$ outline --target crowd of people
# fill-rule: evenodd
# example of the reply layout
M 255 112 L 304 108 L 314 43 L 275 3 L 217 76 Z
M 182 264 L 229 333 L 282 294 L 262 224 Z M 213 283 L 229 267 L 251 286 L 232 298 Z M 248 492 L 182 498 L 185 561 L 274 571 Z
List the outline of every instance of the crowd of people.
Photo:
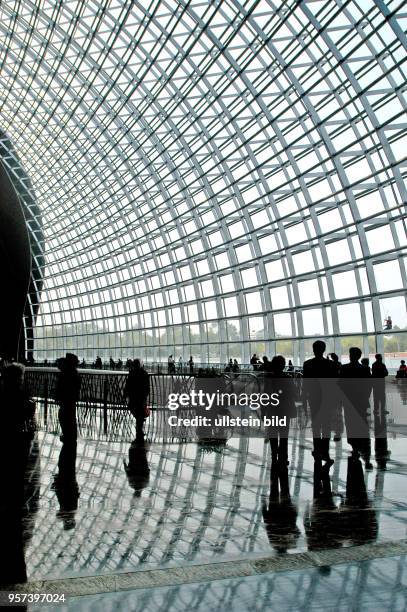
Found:
M 186 363 L 181 356 L 179 357 L 177 363 L 176 363 L 175 359 L 172 354 L 168 356 L 167 365 L 167 370 L 168 374 L 173 374 L 186 372 L 186 371 L 193 375 L 195 371 L 195 365 L 194 360 L 192 354 Z
M 311 418 L 314 445 L 313 454 L 316 461 L 320 461 L 329 467 L 332 463 L 329 450 L 329 444 L 332 432 L 335 440 L 339 440 L 343 431 L 343 420 L 346 426 L 348 438 L 355 454 L 365 457 L 366 466 L 370 468 L 370 452 L 368 442 L 367 412 L 369 408 L 369 397 L 373 391 L 373 415 L 386 414 L 385 381 L 388 371 L 381 355 L 376 353 L 374 364 L 370 365 L 369 359 L 363 358 L 359 348 L 353 346 L 349 351 L 349 363 L 341 364 L 337 355 L 332 352 L 328 357 L 324 356 L 326 348 L 324 341 L 318 340 L 313 345 L 314 357 L 305 361 L 301 371 L 302 400 L 307 404 Z M 254 353 L 251 363 L 255 371 L 264 379 L 264 388 L 272 393 L 273 387 L 285 389 L 279 410 L 287 416 L 287 423 L 284 427 L 276 428 L 270 439 L 273 458 L 287 463 L 287 442 L 290 419 L 297 416 L 296 399 L 296 387 L 287 385 L 294 375 L 294 365 L 279 354 L 270 360 L 265 355 L 261 361 Z M 77 429 L 76 416 L 76 406 L 80 393 L 81 377 L 77 369 L 81 364 L 77 356 L 68 352 L 64 358 L 57 360 L 59 371 L 55 391 L 55 399 L 59 407 L 58 416 L 61 428 L 61 442 L 70 445 L 76 444 Z M 124 391 L 129 410 L 135 418 L 137 437 L 143 437 L 143 423 L 148 414 L 147 402 L 150 392 L 150 376 L 139 359 L 128 359 L 125 365 L 128 371 Z M 10 425 L 11 430 L 21 428 L 23 423 L 33 422 L 33 403 L 23 390 L 24 365 L 13 363 L 2 369 L 0 393 L 3 402 L 9 402 L 14 395 L 16 408 L 8 417 L 15 420 Z M 237 359 L 230 359 L 224 372 L 239 373 L 240 369 Z M 168 359 L 168 374 L 175 374 L 177 370 L 175 359 L 170 355 Z M 403 359 L 396 375 L 398 379 L 407 377 L 407 368 Z M 194 363 L 192 355 L 187 363 L 189 373 L 194 374 Z M 178 372 L 185 368 L 181 357 L 178 362 Z M 196 374 L 203 377 L 204 372 L 200 368 Z M 101 365 L 101 358 L 97 357 L 95 364 Z M 351 384 L 351 380 L 357 380 L 357 384 Z

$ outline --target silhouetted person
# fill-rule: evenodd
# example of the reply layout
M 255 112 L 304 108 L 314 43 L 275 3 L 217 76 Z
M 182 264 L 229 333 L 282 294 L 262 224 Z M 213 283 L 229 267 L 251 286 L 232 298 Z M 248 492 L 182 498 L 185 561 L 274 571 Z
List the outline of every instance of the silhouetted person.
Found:
M 180 356 L 178 360 L 178 370 L 180 374 L 182 372 L 183 364 L 183 360 L 181 356 Z
M 110 369 L 115 370 L 116 366 L 115 362 L 111 356 L 109 360 L 109 365 Z
M 371 469 L 370 456 L 371 452 L 370 445 L 370 436 L 369 427 L 367 419 L 367 412 L 369 408 L 369 399 L 372 387 L 372 381 L 370 369 L 360 363 L 361 351 L 358 347 L 353 347 L 349 349 L 349 363 L 342 365 L 340 373 L 339 386 L 343 393 L 345 421 L 348 440 L 353 449 L 354 457 L 358 458 L 360 453 L 364 459 L 367 469 Z
M 262 360 L 262 364 L 260 365 L 259 370 L 265 372 L 270 372 L 271 370 L 271 363 L 268 358 L 267 356 L 263 356 Z
M 407 367 L 405 361 L 406 360 L 401 360 L 400 363 L 400 365 L 396 375 L 396 378 L 406 378 L 407 374 Z
M 392 330 L 393 325 L 391 316 L 387 316 L 387 317 L 384 321 L 384 330 Z
M 334 441 L 340 441 L 344 428 L 343 417 L 343 413 L 340 393 L 334 384 L 332 390 L 333 422 L 332 426 L 334 433 Z M 335 368 L 336 373 L 336 377 L 338 377 L 340 372 L 341 364 L 338 355 L 335 353 L 331 353 L 329 356 Z
M 127 378 L 124 392 L 128 400 L 129 410 L 136 420 L 136 435 L 138 440 L 143 439 L 144 436 L 143 429 L 144 420 L 146 412 L 147 401 L 150 391 L 150 384 L 149 375 L 142 365 L 139 359 L 134 359 Z
M 294 372 L 294 368 L 293 364 L 291 360 L 288 361 L 287 371 L 288 373 L 292 373 Z
M 232 371 L 235 373 L 239 373 L 240 369 L 237 359 L 234 359 L 233 362 Z
M 175 361 L 172 355 L 171 354 L 168 358 L 168 373 L 170 374 L 174 374 L 175 372 Z
M 34 426 L 33 421 L 35 406 L 24 389 L 24 366 L 16 363 L 3 368 L 0 384 L 0 416 L 1 420 L 0 437 L 0 486 L 1 490 L 0 509 L 0 585 L 23 582 L 27 580 L 24 552 L 24 545 L 27 538 L 27 527 L 22 524 L 27 509 L 26 504 L 32 482 L 26 482 L 26 475 L 27 467 L 34 444 Z
M 388 371 L 384 363 L 383 364 L 383 359 L 381 354 L 376 354 L 375 357 L 375 361 L 372 365 L 371 369 L 373 378 L 376 378 L 383 379 L 388 376 Z
M 316 461 L 325 461 L 328 466 L 332 465 L 334 461 L 330 458 L 329 451 L 329 446 L 332 424 L 332 417 L 335 408 L 335 404 L 332 395 L 332 389 L 334 388 L 333 379 L 337 379 L 337 369 L 332 361 L 323 357 L 326 347 L 324 341 L 318 340 L 313 343 L 314 358 L 305 361 L 303 365 L 303 388 L 310 407 L 313 436 L 314 445 L 313 456 Z
M 373 382 L 374 415 L 380 415 L 385 413 L 386 407 L 385 379 L 388 375 L 388 371 L 385 365 L 381 354 L 375 354 L 375 361 L 372 365 L 371 371 L 373 380 Z
M 78 360 L 77 356 L 71 353 L 66 353 L 65 358 L 59 360 L 58 366 L 60 370 L 57 381 L 55 394 L 56 400 L 60 407 L 59 409 L 58 416 L 62 432 L 61 441 L 66 442 L 76 441 L 77 435 L 76 404 L 79 398 L 81 380 L 77 368 L 78 364 Z
M 286 425 L 282 425 L 270 426 L 267 432 L 270 442 L 272 454 L 272 463 L 277 462 L 282 465 L 288 465 L 288 437 L 289 433 L 290 419 L 296 417 L 296 411 L 293 379 L 284 371 L 286 363 L 284 356 L 275 356 L 270 363 L 270 371 L 265 373 L 264 380 L 264 392 L 270 395 L 274 393 L 279 393 L 279 404 L 275 406 L 270 405 L 263 409 L 263 414 L 269 417 L 275 416 L 279 418 L 286 416 Z
M 194 372 L 194 361 L 192 355 L 191 355 L 188 361 L 189 371 L 190 374 L 193 374 Z
M 341 367 L 341 363 L 337 354 L 335 353 L 331 353 L 329 356 L 335 367 L 336 371 L 336 372 L 339 376 L 339 372 Z
M 148 447 L 144 440 L 139 440 L 136 438 L 131 444 L 129 451 L 129 460 L 127 464 L 125 460 L 123 462 L 130 487 L 134 490 L 134 497 L 140 497 L 143 489 L 148 486 L 150 478 L 150 470 L 147 458 L 147 453 Z
M 371 374 L 370 362 L 369 358 L 367 358 L 365 357 L 360 360 L 361 365 L 368 368 L 368 369 Z
M 95 369 L 102 369 L 103 366 L 101 357 L 99 356 L 98 355 L 95 361 Z
M 257 372 L 260 362 L 256 354 L 253 354 L 250 360 L 250 364 L 253 366 L 253 370 Z
M 296 547 L 297 542 L 300 532 L 296 525 L 297 515 L 297 510 L 290 497 L 287 466 L 276 463 L 272 463 L 270 473 L 270 489 L 269 504 L 263 502 L 262 509 L 263 519 L 269 541 L 272 547 L 280 553 L 284 553 L 288 550 Z

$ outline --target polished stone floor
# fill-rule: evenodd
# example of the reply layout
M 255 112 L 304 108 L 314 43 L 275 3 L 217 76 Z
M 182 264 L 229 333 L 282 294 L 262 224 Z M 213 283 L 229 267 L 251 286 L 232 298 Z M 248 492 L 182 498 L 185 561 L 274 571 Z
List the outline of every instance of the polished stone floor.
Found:
M 406 579 L 403 570 L 404 557 L 392 555 L 391 544 L 405 540 L 407 523 L 407 438 L 389 429 L 387 443 L 388 455 L 383 454 L 383 442 L 372 441 L 372 471 L 366 470 L 362 461 L 350 459 L 350 448 L 345 439 L 331 443 L 331 453 L 335 460 L 329 475 L 315 471 L 309 430 L 297 428 L 289 439 L 289 466 L 278 470 L 272 469 L 269 444 L 258 438 L 232 438 L 223 446 L 200 445 L 195 442 L 164 441 L 155 436 L 143 443 L 130 442 L 132 436 L 78 437 L 76 457 L 63 446 L 57 434 L 50 431 L 38 431 L 33 442 L 25 486 L 25 507 L 21 530 L 28 581 L 104 576 L 107 582 L 113 575 L 154 569 L 189 568 L 195 564 L 217 564 L 251 559 L 276 558 L 275 570 L 259 576 L 239 576 L 239 565 L 227 575 L 215 572 L 209 581 L 185 577 L 186 585 L 172 586 L 170 573 L 166 584 L 165 573 L 153 593 L 142 585 L 137 591 L 83 596 L 60 610 L 98 610 L 103 596 L 103 609 L 164 610 L 202 609 L 209 610 L 373 609 L 401 610 Z M 344 564 L 333 556 L 324 566 L 299 569 L 289 563 L 305 553 L 313 553 L 311 565 L 319 566 L 318 553 L 350 550 L 349 562 Z M 384 558 L 374 560 L 376 544 L 390 545 Z M 360 562 L 351 555 L 359 547 L 368 552 Z M 273 607 L 262 606 L 261 601 L 273 593 Z M 350 604 L 357 592 L 361 605 Z M 331 598 L 331 607 L 327 607 L 323 592 Z M 128 605 L 132 596 L 138 601 L 137 606 Z M 372 601 L 383 602 L 377 607 L 368 607 Z M 2 524 L 3 534 L 8 532 L 8 524 Z
M 118 610 L 138 612 L 186 612 L 192 610 L 199 612 L 260 612 L 264 611 L 293 612 L 307 611 L 320 612 L 332 611 L 339 612 L 401 612 L 407 610 L 407 568 L 405 555 L 383 559 L 343 564 L 309 570 L 278 572 L 260 576 L 243 577 L 164 587 L 132 590 L 91 596 L 74 597 L 54 608 L 58 612 L 113 612 Z M 33 606 L 29 608 L 30 612 L 47 612 L 49 606 Z
M 75 512 L 59 498 L 53 484 L 61 448 L 59 437 L 38 431 L 38 460 L 33 475 L 34 484 L 39 486 L 39 497 L 27 518 L 30 525 L 25 554 L 28 579 L 51 578 L 128 571 L 177 563 L 218 561 L 254 554 L 276 554 L 354 545 L 377 541 L 396 541 L 405 537 L 407 522 L 407 446 L 405 438 L 389 439 L 390 458 L 385 466 L 366 473 L 360 464 L 355 466 L 348 464 L 349 446 L 344 442 L 333 443 L 335 463 L 331 470 L 331 490 L 314 497 L 314 463 L 311 453 L 311 441 L 298 435 L 290 444 L 290 464 L 287 471 L 290 498 L 275 496 L 276 482 L 272 483 L 273 494 L 270 501 L 270 467 L 269 446 L 259 439 L 230 439 L 225 448 L 209 450 L 194 443 L 178 444 L 147 444 L 135 449 L 130 444 L 100 440 L 78 440 L 76 477 L 80 495 Z M 356 479 L 357 495 L 351 495 L 352 477 Z

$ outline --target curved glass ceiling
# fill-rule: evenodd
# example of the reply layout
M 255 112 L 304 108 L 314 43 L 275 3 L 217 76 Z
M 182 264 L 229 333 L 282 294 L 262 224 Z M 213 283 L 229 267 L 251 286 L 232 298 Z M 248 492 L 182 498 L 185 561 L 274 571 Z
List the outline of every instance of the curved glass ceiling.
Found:
M 171 353 L 204 361 L 236 357 L 247 361 L 252 352 L 282 352 L 302 360 L 312 339 L 321 335 L 340 354 L 342 338 L 354 335 L 368 348 L 383 348 L 383 319 L 390 315 L 396 328 L 406 329 L 406 131 L 407 13 L 403 2 L 375 0 L 278 2 L 251 0 L 86 1 L 14 1 L 0 4 L 0 73 L 2 97 L 0 128 L 8 134 L 33 184 L 42 218 L 45 243 L 44 283 L 36 329 L 36 358 L 53 357 L 70 348 L 82 356 L 165 358 Z

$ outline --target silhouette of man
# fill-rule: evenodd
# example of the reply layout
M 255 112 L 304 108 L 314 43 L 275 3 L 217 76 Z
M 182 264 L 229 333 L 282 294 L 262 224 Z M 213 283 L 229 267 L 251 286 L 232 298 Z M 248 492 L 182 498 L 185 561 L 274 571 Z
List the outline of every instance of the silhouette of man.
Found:
M 396 375 L 396 378 L 405 378 L 407 374 L 407 367 L 405 361 L 406 360 L 401 360 L 400 363 L 400 365 Z
M 329 454 L 329 444 L 331 432 L 333 407 L 332 402 L 332 379 L 337 379 L 337 369 L 334 363 L 323 356 L 326 348 L 325 342 L 318 340 L 313 343 L 314 358 L 305 361 L 303 365 L 303 388 L 310 408 L 313 436 L 314 447 L 313 454 L 315 461 L 325 461 L 328 467 L 334 463 Z
M 374 415 L 384 415 L 386 408 L 385 379 L 388 375 L 388 371 L 385 365 L 381 354 L 376 354 L 375 357 L 376 361 L 372 365 L 371 371 L 373 380 L 373 382 Z
M 268 358 L 267 356 L 263 356 L 262 361 L 263 362 L 259 367 L 259 369 L 260 371 L 269 372 L 271 371 L 271 363 Z
M 175 361 L 172 355 L 171 354 L 168 358 L 168 373 L 170 374 L 174 374 L 175 372 Z
M 77 437 L 76 403 L 79 398 L 81 380 L 77 368 L 79 361 L 77 355 L 67 352 L 65 358 L 59 360 L 58 366 L 60 370 L 57 382 L 55 397 L 60 406 L 58 416 L 62 432 L 61 441 L 66 442 L 76 441 Z
M 344 404 L 345 421 L 349 445 L 352 445 L 354 457 L 357 458 L 361 454 L 365 461 L 365 468 L 370 469 L 373 467 L 370 462 L 370 456 L 371 452 L 369 427 L 367 419 L 367 411 L 369 407 L 369 399 L 372 388 L 372 381 L 370 369 L 359 362 L 362 353 L 358 347 L 351 347 L 349 350 L 349 363 L 342 365 L 339 377 L 339 386 L 343 392 Z
M 147 399 L 150 393 L 150 384 L 149 375 L 142 365 L 139 359 L 135 359 L 133 362 L 128 374 L 124 391 L 125 395 L 128 399 L 129 410 L 136 419 L 136 437 L 138 440 L 143 439 L 144 435 L 143 430 L 143 426 L 145 415 L 145 410 L 147 403 Z
M 344 428 L 343 417 L 343 413 L 340 395 L 340 393 L 334 384 L 332 391 L 333 419 L 334 441 L 338 442 L 341 438 Z M 339 376 L 341 365 L 338 355 L 332 352 L 329 356 L 335 367 L 336 371 L 336 375 Z
M 259 367 L 260 361 L 258 358 L 256 353 L 254 353 L 251 358 L 250 360 L 250 364 L 253 366 L 253 370 L 256 371 L 257 371 Z
M 264 391 L 269 395 L 275 393 L 279 393 L 279 403 L 276 407 L 270 405 L 264 408 L 264 412 L 269 418 L 273 416 L 282 417 L 286 417 L 286 426 L 273 426 L 269 428 L 268 434 L 270 442 L 272 454 L 272 463 L 277 462 L 282 465 L 288 465 L 288 437 L 289 433 L 290 419 L 296 417 L 296 409 L 294 395 L 294 384 L 292 378 L 284 371 L 286 364 L 285 358 L 280 355 L 276 355 L 270 362 L 271 371 L 264 374 Z

